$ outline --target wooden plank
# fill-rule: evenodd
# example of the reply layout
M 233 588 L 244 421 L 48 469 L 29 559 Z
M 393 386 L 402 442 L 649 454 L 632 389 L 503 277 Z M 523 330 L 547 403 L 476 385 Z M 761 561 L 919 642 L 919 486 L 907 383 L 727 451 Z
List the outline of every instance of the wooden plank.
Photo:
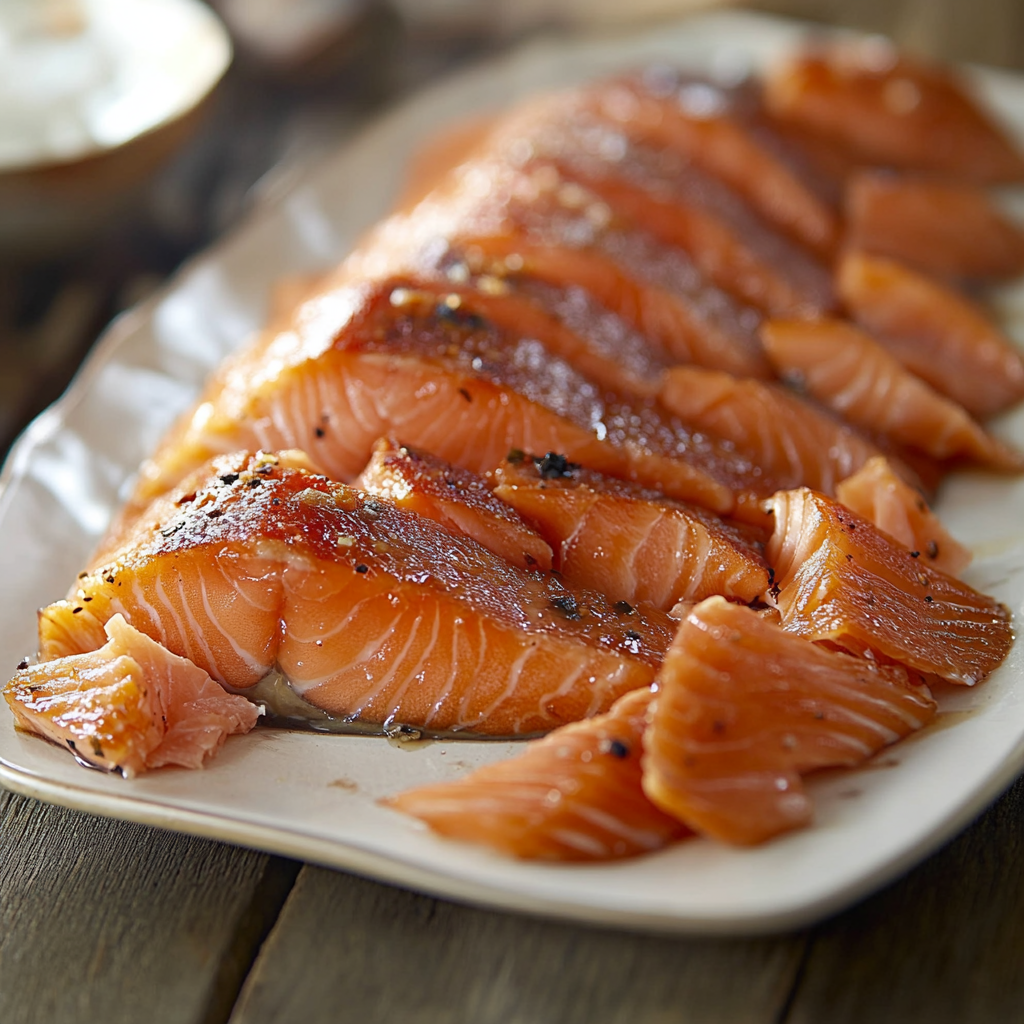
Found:
M 927 1021 L 931 1024 L 978 1024 L 1021 1019 L 1024 1009 L 1024 873 L 1024 782 L 1020 782 L 972 827 L 910 875 L 817 931 L 785 1024 L 852 1024 Z
M 762 940 L 692 940 L 645 936 L 571 925 L 465 907 L 322 869 L 305 867 L 245 986 L 231 1024 L 258 1024 L 273 1021 L 445 1024 L 665 1024 L 669 1021 L 762 1024 L 776 1020 L 796 975 L 803 947 L 802 936 Z
M 101 819 L 0 792 L 0 1020 L 7 1024 L 86 1024 L 209 1024 L 226 1019 L 257 948 L 273 922 L 299 868 L 290 861 L 130 823 Z

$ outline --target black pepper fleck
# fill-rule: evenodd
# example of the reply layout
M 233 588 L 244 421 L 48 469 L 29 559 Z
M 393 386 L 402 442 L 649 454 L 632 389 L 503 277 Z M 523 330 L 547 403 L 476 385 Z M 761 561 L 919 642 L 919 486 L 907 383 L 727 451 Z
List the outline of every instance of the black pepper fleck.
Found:
M 573 595 L 566 595 L 550 599 L 550 605 L 564 615 L 568 619 L 572 621 L 580 620 L 582 617 L 577 601 Z
M 613 608 L 617 613 L 627 615 L 633 614 L 635 610 L 633 606 L 624 600 L 619 600 L 614 603 Z
M 546 479 L 571 478 L 576 470 L 580 468 L 578 464 L 570 462 L 565 455 L 554 452 L 548 452 L 541 458 L 535 458 L 534 462 L 541 476 Z
M 358 564 L 355 568 L 356 573 L 364 574 L 368 572 L 368 566 L 364 564 Z
M 600 745 L 600 751 L 611 755 L 619 759 L 624 759 L 629 756 L 630 750 L 628 744 L 616 738 L 603 740 Z

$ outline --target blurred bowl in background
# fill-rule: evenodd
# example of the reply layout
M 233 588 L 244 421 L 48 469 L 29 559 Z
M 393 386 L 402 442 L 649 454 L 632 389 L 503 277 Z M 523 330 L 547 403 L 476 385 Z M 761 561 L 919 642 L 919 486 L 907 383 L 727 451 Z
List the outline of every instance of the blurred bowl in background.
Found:
M 198 0 L 1 0 L 0 5 L 0 252 L 17 258 L 49 254 L 80 243 L 131 206 L 157 168 L 184 143 L 200 120 L 202 105 L 231 62 L 231 44 L 227 32 L 212 11 Z

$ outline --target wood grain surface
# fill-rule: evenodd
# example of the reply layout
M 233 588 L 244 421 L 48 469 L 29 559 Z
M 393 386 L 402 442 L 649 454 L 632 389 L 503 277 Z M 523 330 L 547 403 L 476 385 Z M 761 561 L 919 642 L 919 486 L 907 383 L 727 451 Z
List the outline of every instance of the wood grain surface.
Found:
M 845 913 L 802 933 L 742 940 L 672 939 L 590 928 L 469 908 L 239 848 L 60 809 L 0 791 L 0 1024 L 242 1024 L 355 1022 L 373 1024 L 857 1024 L 995 1024 L 1024 1020 L 1024 784 L 1019 783 L 972 827 L 904 878 Z M 256 177 L 303 131 L 320 139 L 327 124 L 357 125 L 375 103 L 481 52 L 487 42 L 398 43 L 387 21 L 365 50 L 357 52 L 354 74 L 312 101 L 240 73 L 227 87 L 250 106 L 224 106 L 211 134 L 229 142 L 230 161 L 214 145 L 182 162 L 162 186 L 160 239 L 138 230 L 77 263 L 0 275 L 0 350 L 7 360 L 0 388 L 0 437 L 10 438 L 33 387 L 61 387 L 74 365 L 61 354 L 36 373 L 41 337 L 72 338 L 59 353 L 83 352 L 94 318 L 112 313 L 140 268 L 153 278 L 228 225 Z M 1024 1 L 1008 0 L 767 0 L 757 8 L 892 35 L 900 45 L 929 56 L 1024 68 Z M 97 290 L 60 318 L 42 295 L 65 295 L 80 277 Z

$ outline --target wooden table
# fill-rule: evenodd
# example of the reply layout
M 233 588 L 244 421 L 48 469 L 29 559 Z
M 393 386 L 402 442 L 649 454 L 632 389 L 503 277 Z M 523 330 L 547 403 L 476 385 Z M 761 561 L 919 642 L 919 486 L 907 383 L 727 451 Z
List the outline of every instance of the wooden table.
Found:
M 594 1024 L 894 1022 L 995 1022 L 1024 1019 L 1024 783 L 1018 783 L 967 831 L 896 884 L 831 920 L 802 932 L 751 939 L 671 939 L 590 928 L 468 908 L 282 858 L 69 811 L 0 791 L 0 1023 L 93 1024 L 344 1021 L 413 1024 Z M 412 60 L 384 23 L 354 57 L 350 74 L 312 91 L 274 89 L 242 66 L 235 69 L 204 142 L 174 166 L 158 187 L 157 213 L 117 229 L 86 254 L 32 267 L 8 264 L 0 271 L 0 437 L 7 437 L 64 384 L 104 319 L 232 221 L 257 173 L 278 158 L 297 120 L 318 135 L 341 134 L 382 101 L 481 46 L 457 40 Z M 1024 64 L 1024 5 L 1018 0 L 797 2 L 771 8 L 893 34 L 903 42 L 946 57 Z M 232 126 L 230 146 L 216 141 L 227 122 Z

